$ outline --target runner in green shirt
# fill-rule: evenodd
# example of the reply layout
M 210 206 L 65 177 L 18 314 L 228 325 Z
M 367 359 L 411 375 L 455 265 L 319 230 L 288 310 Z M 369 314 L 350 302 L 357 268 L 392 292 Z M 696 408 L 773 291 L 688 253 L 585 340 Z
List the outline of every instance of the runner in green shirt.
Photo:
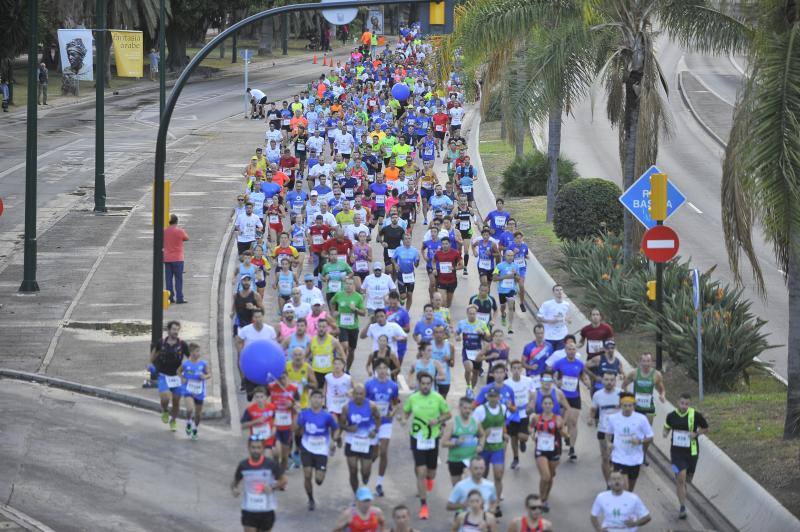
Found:
M 352 365 L 358 340 L 359 326 L 359 315 L 365 315 L 366 311 L 363 296 L 355 290 L 355 281 L 352 276 L 344 280 L 344 291 L 340 291 L 334 294 L 329 303 L 333 315 L 337 317 L 337 323 L 339 327 L 339 339 L 343 346 L 348 346 L 346 366 L 348 373 Z
M 329 248 L 328 260 L 325 264 L 322 270 L 322 276 L 324 281 L 326 281 L 326 298 L 329 305 L 334 294 L 341 291 L 343 282 L 345 278 L 351 276 L 353 272 L 351 268 L 343 258 L 339 256 L 335 247 Z
M 449 449 L 447 461 L 452 483 L 454 485 L 462 479 L 464 471 L 468 466 L 470 459 L 475 456 L 483 450 L 485 435 L 482 425 L 472 417 L 473 408 L 472 401 L 467 397 L 462 397 L 459 401 L 459 415 L 454 417 L 452 425 L 448 424 L 442 432 L 441 445 Z
M 421 505 L 419 516 L 420 520 L 429 518 L 429 512 L 426 500 L 427 492 L 432 491 L 438 463 L 438 446 L 441 427 L 451 416 L 448 405 L 442 396 L 433 390 L 433 376 L 426 372 L 417 372 L 418 389 L 406 399 L 403 408 L 404 415 L 400 418 L 403 424 L 407 423 L 409 417 L 413 417 L 410 432 L 410 445 L 414 459 L 418 493 Z

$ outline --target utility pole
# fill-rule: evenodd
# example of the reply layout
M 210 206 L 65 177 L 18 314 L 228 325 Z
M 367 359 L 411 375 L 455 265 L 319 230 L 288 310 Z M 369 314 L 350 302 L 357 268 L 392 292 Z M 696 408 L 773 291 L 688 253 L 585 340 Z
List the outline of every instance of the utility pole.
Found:
M 657 226 L 662 226 L 667 216 L 667 175 L 662 173 L 658 173 L 650 176 L 651 189 L 650 200 L 650 214 L 652 219 L 656 221 Z M 656 283 L 655 287 L 656 295 L 656 311 L 658 315 L 656 337 L 656 367 L 660 372 L 663 367 L 663 351 L 662 347 L 663 339 L 662 325 L 663 311 L 663 286 L 664 262 L 656 262 Z
M 237 60 L 238 50 L 237 51 L 238 45 L 238 33 L 234 33 L 232 37 L 232 57 L 231 62 L 236 64 Z
M 37 98 L 38 70 L 38 0 L 28 0 L 29 14 L 28 86 L 27 103 L 26 174 L 25 197 L 24 259 L 23 278 L 19 292 L 39 292 L 39 287 L 36 279 L 37 257 L 36 223 L 37 211 L 37 136 L 38 102 Z
M 96 27 L 95 31 L 96 53 L 96 113 L 95 136 L 95 165 L 94 212 L 101 213 L 106 212 L 106 194 L 104 164 L 104 101 L 106 50 L 106 0 L 96 0 Z
M 159 66 L 159 117 L 163 113 L 165 102 L 165 84 L 166 80 L 165 65 L 165 51 L 166 47 L 165 42 L 166 11 L 165 6 L 165 0 L 160 0 L 159 23 Z

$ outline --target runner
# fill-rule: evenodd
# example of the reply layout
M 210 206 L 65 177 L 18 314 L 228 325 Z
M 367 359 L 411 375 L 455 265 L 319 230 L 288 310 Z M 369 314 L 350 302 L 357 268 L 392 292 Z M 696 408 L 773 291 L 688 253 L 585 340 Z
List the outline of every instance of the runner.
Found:
M 311 361 L 311 367 L 315 374 L 317 382 L 317 386 L 321 388 L 325 385 L 325 376 L 334 370 L 334 358 L 342 358 L 342 367 L 344 367 L 344 362 L 345 352 L 338 340 L 328 333 L 327 321 L 320 319 L 316 324 L 316 333 L 311 339 L 308 347 L 307 356 Z M 318 307 L 319 302 L 315 301 L 314 307 Z
M 533 415 L 530 421 L 530 426 L 533 431 L 536 444 L 535 459 L 540 478 L 539 487 L 539 493 L 542 503 L 542 511 L 549 512 L 548 498 L 551 491 L 562 451 L 562 434 L 564 430 L 564 423 L 562 417 L 554 413 L 555 404 L 551 396 L 545 396 L 541 402 L 542 413 Z
M 539 389 L 542 375 L 547 368 L 546 361 L 551 354 L 549 345 L 544 339 L 544 328 L 542 324 L 538 323 L 533 327 L 534 340 L 523 347 L 522 358 L 522 363 L 527 375 L 532 378 L 532 385 L 534 389 Z
M 635 395 L 626 391 L 619 394 L 621 411 L 608 417 L 607 422 L 608 432 L 612 437 L 611 457 L 612 469 L 622 473 L 626 480 L 624 485 L 626 490 L 633 491 L 640 471 L 640 467 L 644 460 L 644 450 L 643 445 L 647 442 L 652 442 L 653 432 L 646 416 L 634 411 L 635 405 Z
M 272 401 L 276 408 L 274 418 L 274 424 L 279 448 L 280 466 L 285 472 L 288 468 L 288 460 L 292 451 L 293 437 L 293 429 L 295 425 L 295 415 L 298 410 L 299 395 L 297 386 L 290 381 L 286 371 L 275 381 L 269 384 L 268 388 Z
M 316 505 L 313 495 L 312 473 L 317 486 L 321 486 L 325 479 L 329 454 L 333 456 L 335 450 L 334 437 L 339 427 L 334 417 L 323 408 L 324 396 L 320 390 L 313 390 L 310 395 L 310 408 L 303 409 L 300 413 L 297 420 L 297 435 L 301 438 L 300 451 L 304 477 L 304 485 L 308 500 L 308 510 L 313 511 Z
M 312 372 L 310 364 L 306 360 L 306 347 L 296 346 L 290 352 L 285 371 L 289 381 L 296 386 L 299 397 L 299 408 L 302 410 L 309 407 L 309 395 L 317 386 L 316 379 Z M 294 467 L 299 468 L 301 463 L 300 444 L 300 435 L 295 431 L 294 444 L 294 450 L 291 455 Z
M 553 286 L 552 291 L 554 298 L 546 301 L 540 306 L 537 317 L 544 325 L 545 340 L 550 346 L 550 351 L 554 352 L 564 348 L 564 339 L 569 332 L 567 326 L 572 320 L 568 317 L 570 308 L 569 303 L 565 300 L 563 287 L 557 284 Z
M 524 241 L 524 234 L 517 230 L 514 234 L 514 242 L 507 248 L 513 251 L 514 255 L 514 262 L 518 268 L 518 278 L 520 309 L 522 312 L 526 312 L 525 297 L 526 293 L 525 288 L 525 281 L 527 270 L 527 257 L 531 254 L 527 245 Z
M 269 400 L 269 389 L 262 386 L 257 386 L 253 391 L 253 402 L 244 410 L 241 420 L 241 426 L 242 430 L 247 430 L 251 439 L 255 438 L 264 441 L 263 450 L 269 450 L 274 459 L 277 459 L 274 452 L 274 448 L 276 436 L 275 431 L 275 413 L 277 409 L 274 403 Z
M 666 402 L 664 381 L 661 372 L 654 368 L 653 356 L 649 351 L 641 354 L 637 369 L 626 374 L 622 389 L 628 389 L 629 385 L 633 383 L 633 393 L 636 401 L 635 412 L 646 415 L 651 428 L 655 415 L 655 404 L 653 398 L 654 391 L 658 392 L 659 400 L 662 404 Z M 649 465 L 647 461 L 647 453 L 650 442 L 645 442 L 644 447 L 644 464 Z
M 566 398 L 561 390 L 555 386 L 555 378 L 552 370 L 546 370 L 541 377 L 541 387 L 536 391 L 535 400 L 527 407 L 528 414 L 535 413 L 540 414 L 544 411 L 541 404 L 543 397 L 549 397 L 553 399 L 554 403 L 554 413 L 560 415 L 565 419 L 566 413 L 570 410 L 570 406 Z
M 341 433 L 345 424 L 345 420 L 342 415 L 343 410 L 348 401 L 353 388 L 352 377 L 344 371 L 344 360 L 337 356 L 333 361 L 333 368 L 331 372 L 325 375 L 323 389 L 325 396 L 325 402 L 327 410 L 332 414 L 336 416 L 340 426 L 340 432 L 337 438 L 337 445 L 341 448 Z
M 163 423 L 169 423 L 169 428 L 174 433 L 177 429 L 177 419 L 180 409 L 180 399 L 183 393 L 183 386 L 178 371 L 182 364 L 185 357 L 190 356 L 189 345 L 178 337 L 182 325 L 177 321 L 173 320 L 167 323 L 167 337 L 161 340 L 157 346 L 152 346 L 150 357 L 150 364 L 153 368 L 153 372 L 157 375 L 157 385 L 160 397 L 160 403 L 162 412 L 161 417 Z M 170 410 L 170 399 L 172 402 Z
M 583 362 L 577 358 L 577 347 L 573 339 L 567 342 L 564 349 L 566 357 L 556 361 L 552 368 L 560 380 L 560 387 L 569 404 L 570 408 L 565 414 L 565 418 L 569 434 L 565 442 L 569 447 L 569 460 L 576 460 L 577 456 L 574 448 L 578 435 L 578 420 L 581 408 L 581 400 L 579 382 L 583 381 L 591 390 L 590 382 L 585 370 Z
M 390 291 L 388 295 L 388 304 L 386 308 L 387 320 L 391 322 L 397 323 L 403 330 L 407 337 L 410 330 L 410 316 L 407 310 L 400 305 L 400 294 L 396 291 Z M 407 350 L 407 338 L 397 341 L 397 350 L 396 354 L 399 362 L 398 367 L 398 371 Z
M 504 210 L 504 200 L 501 198 L 497 198 L 495 203 L 496 209 L 487 214 L 483 221 L 484 225 L 488 226 L 492 231 L 492 236 L 496 239 L 505 228 L 507 221 L 511 218 L 510 213 Z
M 484 450 L 480 454 L 488 466 L 484 476 L 488 476 L 488 469 L 490 464 L 492 469 L 494 484 L 498 498 L 502 500 L 503 478 L 505 467 L 505 447 L 508 440 L 508 435 L 506 425 L 506 418 L 509 414 L 506 405 L 501 404 L 499 390 L 494 385 L 488 389 L 484 395 L 486 402 L 478 405 L 472 415 L 474 419 L 479 422 L 486 433 Z M 499 502 L 494 513 L 498 518 L 502 516 Z M 498 366 L 496 374 L 500 374 L 500 366 Z M 513 390 L 511 400 L 513 405 Z M 483 399 L 480 394 L 478 399 Z
M 359 316 L 367 315 L 363 296 L 355 290 L 355 280 L 350 277 L 344 280 L 344 291 L 340 291 L 334 294 L 329 303 L 332 315 L 336 317 L 339 330 L 339 340 L 347 349 L 346 369 L 349 373 L 352 366 L 358 341 L 359 325 Z
M 491 237 L 491 229 L 484 225 L 481 231 L 481 238 L 472 243 L 472 247 L 473 253 L 477 260 L 477 268 L 481 283 L 490 284 L 492 279 L 495 268 L 495 259 L 500 255 L 495 241 Z
M 457 287 L 457 272 L 463 268 L 463 261 L 458 250 L 451 248 L 450 240 L 446 238 L 441 240 L 441 249 L 434 254 L 434 268 L 433 273 L 436 279 L 436 286 L 441 292 L 445 300 L 445 306 L 449 309 L 452 305 L 452 300 Z
M 495 515 L 488 513 L 483 509 L 484 505 L 484 500 L 482 494 L 477 488 L 468 493 L 467 500 L 467 508 L 462 512 L 458 513 L 454 519 L 451 532 L 476 532 L 480 531 L 493 532 L 497 532 L 498 528 Z
M 490 332 L 496 319 L 499 308 L 495 299 L 490 293 L 490 283 L 480 282 L 478 294 L 471 297 L 468 303 L 477 307 L 477 318 L 486 324 Z
M 610 325 L 604 322 L 601 311 L 597 308 L 593 308 L 590 313 L 590 323 L 582 328 L 579 333 L 581 338 L 580 347 L 586 346 L 587 362 L 592 360 L 593 358 L 598 357 L 604 353 L 605 343 L 614 339 L 614 332 Z
M 587 361 L 586 368 L 590 370 L 588 373 L 593 382 L 593 392 L 603 388 L 603 376 L 607 373 L 611 373 L 615 375 L 615 383 L 622 375 L 622 371 L 621 360 L 616 357 L 615 341 L 613 339 L 604 341 L 603 350 L 599 356 L 595 356 Z
M 189 343 L 190 358 L 183 361 L 178 371 L 178 375 L 184 380 L 183 390 L 184 396 L 188 399 L 185 403 L 187 412 L 186 435 L 190 436 L 193 441 L 198 439 L 198 429 L 202 415 L 203 405 L 206 393 L 206 383 L 211 377 L 209 366 L 205 360 L 201 360 L 200 346 L 195 343 Z
M 438 325 L 434 327 L 434 336 L 431 348 L 432 358 L 442 366 L 443 372 L 443 378 L 437 382 L 437 390 L 446 400 L 451 384 L 451 368 L 454 364 L 454 356 L 455 350 L 446 337 L 446 330 L 444 326 Z
M 362 486 L 356 491 L 355 504 L 347 507 L 341 514 L 334 529 L 334 532 L 382 532 L 385 528 L 385 520 L 381 509 L 371 505 L 373 498 L 371 490 L 366 486 Z
M 667 415 L 663 430 L 663 437 L 667 439 L 671 435 L 670 460 L 676 480 L 676 491 L 680 506 L 679 513 L 679 519 L 686 519 L 687 515 L 686 503 L 687 495 L 687 483 L 691 483 L 696 470 L 699 450 L 699 436 L 708 432 L 708 424 L 704 416 L 691 407 L 691 396 L 685 392 L 679 397 L 678 408 Z
M 351 488 L 355 494 L 359 488 L 359 469 L 361 474 L 361 480 L 365 486 L 368 485 L 377 442 L 378 428 L 381 424 L 381 414 L 377 405 L 366 398 L 366 390 L 363 384 L 357 382 L 351 388 L 352 399 L 343 406 L 340 416 L 341 424 L 341 429 L 344 433 L 345 447 Z
M 407 398 L 403 406 L 403 415 L 401 419 L 403 424 L 407 423 L 409 417 L 413 417 L 410 432 L 410 445 L 414 459 L 418 495 L 420 500 L 420 510 L 418 515 L 419 519 L 428 519 L 430 514 L 427 503 L 427 493 L 433 490 L 438 462 L 439 438 L 442 424 L 446 423 L 451 416 L 448 405 L 442 396 L 433 390 L 433 376 L 426 373 L 417 373 L 418 389 Z
M 592 394 L 592 406 L 589 418 L 586 422 L 590 425 L 597 421 L 597 437 L 601 453 L 601 469 L 607 485 L 611 471 L 609 436 L 608 418 L 612 415 L 618 413 L 620 408 L 619 395 L 621 390 L 617 386 L 617 374 L 613 372 L 608 372 L 603 375 L 601 388 Z
M 448 498 L 446 509 L 448 511 L 462 511 L 467 509 L 468 503 L 468 496 L 473 490 L 477 490 L 483 497 L 483 507 L 484 511 L 490 512 L 496 516 L 497 507 L 499 502 L 494 483 L 486 479 L 485 475 L 487 467 L 485 462 L 481 456 L 473 456 L 469 461 L 469 475 L 455 484 L 452 489 Z
M 365 278 L 361 288 L 366 297 L 366 307 L 370 315 L 374 314 L 377 309 L 384 309 L 386 305 L 385 299 L 390 291 L 397 290 L 397 286 L 389 275 L 383 273 L 384 265 L 379 261 L 375 261 L 372 266 L 373 274 Z
M 511 378 L 505 380 L 504 384 L 513 390 L 516 409 L 508 423 L 508 430 L 513 456 L 511 470 L 519 469 L 519 452 L 525 452 L 527 447 L 526 443 L 529 435 L 529 420 L 527 414 L 527 406 L 536 390 L 533 385 L 533 379 L 523 374 L 522 360 L 516 359 L 510 363 L 511 373 Z
M 470 398 L 474 395 L 474 391 L 481 369 L 482 363 L 477 359 L 482 347 L 482 341 L 491 341 L 491 335 L 488 326 L 482 321 L 477 318 L 478 308 L 475 304 L 470 304 L 467 308 L 467 318 L 458 323 L 456 329 L 456 341 L 462 341 L 462 360 L 464 367 L 464 374 L 467 387 L 466 394 Z
M 276 461 L 264 455 L 264 442 L 258 439 L 249 439 L 248 444 L 248 458 L 238 464 L 231 487 L 231 491 L 234 497 L 243 496 L 241 516 L 241 522 L 244 532 L 253 532 L 272 531 L 276 518 L 277 501 L 274 490 L 284 490 L 288 483 L 288 479 Z
M 538 495 L 534 494 L 530 494 L 525 499 L 525 509 L 526 511 L 524 515 L 512 521 L 509 525 L 507 532 L 552 532 L 553 526 L 551 522 L 542 517 L 543 506 Z
M 383 484 L 384 477 L 388 464 L 388 449 L 392 432 L 392 421 L 399 405 L 399 389 L 396 383 L 390 379 L 390 370 L 388 360 L 379 357 L 373 364 L 376 376 L 368 380 L 365 385 L 367 398 L 377 406 L 381 414 L 381 418 L 378 433 L 379 468 L 376 485 L 376 492 L 379 497 L 384 497 Z
M 416 279 L 415 276 L 415 270 L 419 265 L 421 257 L 419 251 L 411 245 L 411 234 L 405 233 L 402 238 L 402 245 L 394 249 L 392 257 L 393 268 L 397 281 L 398 293 L 405 299 L 404 303 L 407 308 L 411 308 Z
M 453 424 L 445 426 L 442 435 L 441 446 L 448 449 L 447 462 L 452 484 L 455 486 L 463 478 L 463 474 L 473 457 L 479 456 L 483 449 L 485 441 L 485 432 L 481 424 L 472 416 L 473 408 L 472 400 L 468 397 L 461 397 L 458 404 L 458 415 L 453 418 Z
M 621 472 L 613 472 L 609 478 L 610 489 L 597 495 L 593 503 L 591 511 L 591 521 L 594 528 L 597 532 L 620 530 L 628 532 L 636 532 L 639 526 L 643 526 L 651 521 L 649 511 L 639 497 L 635 494 L 625 490 L 625 478 Z M 601 523 L 600 515 L 604 516 Z
M 424 373 L 431 375 L 434 379 L 434 391 L 438 391 L 439 383 L 445 379 L 445 371 L 443 366 L 439 361 L 432 359 L 432 348 L 430 342 L 424 341 L 419 343 L 417 359 L 409 371 L 408 380 L 412 389 L 416 389 L 416 375 Z

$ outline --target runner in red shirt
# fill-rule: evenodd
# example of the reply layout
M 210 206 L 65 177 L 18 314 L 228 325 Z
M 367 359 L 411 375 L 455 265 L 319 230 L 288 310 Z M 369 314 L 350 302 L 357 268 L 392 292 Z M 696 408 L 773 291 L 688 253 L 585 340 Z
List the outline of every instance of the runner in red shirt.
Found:
M 344 230 L 339 226 L 335 231 L 335 237 L 327 241 L 324 245 L 324 249 L 327 253 L 331 249 L 336 249 L 337 254 L 341 257 L 348 257 L 353 247 L 353 243 L 349 239 L 345 237 Z
M 593 308 L 590 314 L 590 323 L 580 330 L 581 341 L 578 347 L 583 347 L 586 343 L 586 348 L 587 360 L 605 353 L 605 341 L 614 339 L 614 332 L 611 326 L 603 321 L 603 317 L 599 309 Z
M 444 292 L 446 307 L 450 308 L 452 304 L 453 295 L 457 287 L 457 271 L 463 269 L 463 263 L 461 255 L 458 250 L 452 248 L 448 238 L 442 240 L 442 248 L 434 254 L 434 260 L 435 266 L 434 273 L 437 282 L 436 285 L 438 289 Z
M 289 381 L 288 375 L 284 372 L 279 379 L 268 386 L 272 400 L 276 407 L 275 420 L 275 424 L 277 440 L 280 442 L 280 462 L 281 468 L 285 471 L 287 470 L 288 460 L 292 449 L 293 439 L 293 427 L 296 416 L 295 413 L 295 406 L 299 401 L 299 395 L 297 385 Z
M 434 136 L 437 141 L 439 152 L 443 151 L 444 140 L 450 119 L 449 115 L 445 112 L 445 108 L 440 106 L 438 112 L 433 115 L 432 118 L 434 125 Z
M 323 254 L 325 247 L 325 243 L 330 237 L 332 229 L 331 227 L 323 223 L 323 218 L 321 214 L 318 214 L 315 219 L 315 223 L 308 229 L 309 237 L 308 239 L 311 243 L 311 253 L 309 259 L 315 265 L 314 272 L 314 276 L 319 276 L 324 264 Z
M 258 386 L 253 391 L 253 401 L 245 410 L 241 419 L 241 425 L 243 429 L 249 429 L 250 437 L 256 437 L 264 442 L 265 449 L 272 449 L 273 459 L 277 459 L 273 450 L 275 442 L 275 421 L 276 405 L 268 400 L 268 392 L 263 386 Z
M 281 257 L 285 257 L 289 259 L 290 263 L 293 267 L 298 264 L 299 252 L 295 247 L 291 245 L 289 234 L 285 232 L 281 232 L 279 235 L 279 241 L 277 246 L 272 251 L 272 256 L 277 270 L 280 265 Z
M 286 188 L 293 189 L 293 182 L 296 176 L 296 172 L 299 168 L 299 159 L 291 155 L 290 149 L 286 148 L 279 160 L 279 164 L 280 172 L 288 176 L 290 184 Z

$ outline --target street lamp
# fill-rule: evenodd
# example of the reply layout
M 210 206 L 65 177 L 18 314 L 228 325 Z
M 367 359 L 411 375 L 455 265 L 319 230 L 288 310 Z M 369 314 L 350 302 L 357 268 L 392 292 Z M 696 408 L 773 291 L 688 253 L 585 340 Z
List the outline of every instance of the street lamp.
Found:
M 29 14 L 28 86 L 27 103 L 26 173 L 25 196 L 25 212 L 23 280 L 19 292 L 38 292 L 39 288 L 36 278 L 37 256 L 36 223 L 37 167 L 37 128 L 38 109 L 37 92 L 38 70 L 37 58 L 38 54 L 38 0 L 28 0 Z

